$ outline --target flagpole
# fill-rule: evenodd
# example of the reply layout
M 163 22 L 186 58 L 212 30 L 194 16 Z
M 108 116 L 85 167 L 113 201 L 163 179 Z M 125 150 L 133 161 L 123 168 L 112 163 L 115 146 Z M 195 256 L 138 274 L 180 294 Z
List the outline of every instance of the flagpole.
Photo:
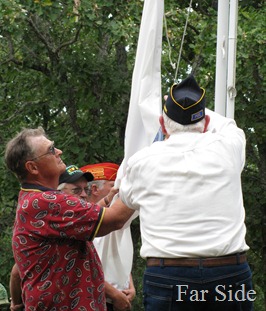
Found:
M 224 116 L 226 115 L 226 109 L 227 87 L 227 72 L 228 38 L 229 16 L 229 0 L 219 0 L 218 3 L 217 34 L 216 53 L 216 67 L 215 90 L 215 112 L 216 112 Z
M 226 113 L 226 117 L 234 118 L 235 104 L 236 90 L 235 86 L 236 72 L 236 56 L 237 36 L 237 32 L 238 10 L 238 0 L 230 0 L 230 14 L 229 27 L 228 50 L 228 62 L 227 69 L 228 67 L 227 82 L 227 90 Z

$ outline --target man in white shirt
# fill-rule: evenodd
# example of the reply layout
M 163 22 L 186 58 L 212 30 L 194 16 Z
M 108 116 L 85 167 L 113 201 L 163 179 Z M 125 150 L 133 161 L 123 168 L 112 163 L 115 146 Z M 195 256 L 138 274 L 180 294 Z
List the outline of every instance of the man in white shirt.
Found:
M 135 297 L 136 293 L 131 273 L 133 257 L 133 246 L 129 220 L 124 227 L 103 237 L 98 237 L 94 240 L 94 244 L 101 260 L 105 277 L 105 289 L 107 304 L 107 311 L 122 310 L 121 308 L 124 304 L 125 298 L 131 304 Z M 81 169 L 84 173 L 91 173 L 94 177 L 93 181 L 88 182 L 88 201 L 90 202 L 99 204 L 99 201 L 107 206 L 110 205 L 114 196 L 118 191 L 114 186 L 114 185 L 119 167 L 116 163 L 106 162 L 90 164 L 81 167 Z
M 139 211 L 142 242 L 140 255 L 148 261 L 144 276 L 144 305 L 146 311 L 163 310 L 180 311 L 209 310 L 214 311 L 253 310 L 254 292 L 252 288 L 250 269 L 246 260 L 247 245 L 245 241 L 246 228 L 244 222 L 245 214 L 242 197 L 241 176 L 245 161 L 245 136 L 243 131 L 237 127 L 235 121 L 221 116 L 205 108 L 205 90 L 199 87 L 192 74 L 178 85 L 173 85 L 163 108 L 163 114 L 159 119 L 166 139 L 141 150 L 129 159 L 126 174 L 120 185 L 120 198 L 130 208 Z

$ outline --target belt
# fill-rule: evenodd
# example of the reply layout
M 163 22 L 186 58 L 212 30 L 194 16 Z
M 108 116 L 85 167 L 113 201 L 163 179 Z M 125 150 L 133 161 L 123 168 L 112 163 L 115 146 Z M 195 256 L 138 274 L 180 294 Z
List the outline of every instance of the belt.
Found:
M 235 265 L 245 263 L 247 260 L 246 254 L 244 251 L 243 253 L 239 253 L 232 255 L 218 257 L 202 258 L 153 258 L 151 257 L 147 258 L 146 265 L 147 267 L 168 266 L 176 266 L 197 267 L 195 266 L 204 267 L 210 267 L 230 265 Z

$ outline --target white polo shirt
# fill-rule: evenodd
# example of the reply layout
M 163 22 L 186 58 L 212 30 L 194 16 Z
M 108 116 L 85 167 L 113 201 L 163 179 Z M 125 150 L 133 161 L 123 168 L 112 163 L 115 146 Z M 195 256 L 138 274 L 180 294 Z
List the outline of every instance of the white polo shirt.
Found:
M 241 180 L 241 174 L 245 160 L 245 136 L 243 131 L 237 127 L 234 120 L 225 118 L 207 109 L 205 113 L 210 115 L 211 119 L 207 133 L 181 133 L 173 135 L 166 141 L 153 143 L 150 147 L 142 149 L 129 159 L 126 174 L 120 184 L 120 196 L 122 200 L 128 207 L 139 211 L 142 242 L 140 254 L 143 258 L 150 257 L 162 257 L 166 258 L 181 257 L 202 257 L 221 256 L 243 251 L 248 249 L 245 239 L 246 229 L 244 222 L 245 214 L 242 197 Z

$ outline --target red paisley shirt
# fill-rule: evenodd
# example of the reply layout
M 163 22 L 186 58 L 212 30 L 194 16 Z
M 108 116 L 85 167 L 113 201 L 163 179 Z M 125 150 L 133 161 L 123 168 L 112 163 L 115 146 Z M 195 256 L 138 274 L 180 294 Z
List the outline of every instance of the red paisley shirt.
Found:
M 51 190 L 34 185 L 27 185 L 19 193 L 18 204 L 12 242 L 14 257 L 19 269 L 22 282 L 22 294 L 26 311 L 43 310 L 55 311 L 60 310 L 95 310 L 99 311 L 106 310 L 106 304 L 104 292 L 104 277 L 100 260 L 92 242 L 95 234 L 101 223 L 104 209 L 97 205 L 88 203 L 75 197 L 64 194 L 59 191 Z

